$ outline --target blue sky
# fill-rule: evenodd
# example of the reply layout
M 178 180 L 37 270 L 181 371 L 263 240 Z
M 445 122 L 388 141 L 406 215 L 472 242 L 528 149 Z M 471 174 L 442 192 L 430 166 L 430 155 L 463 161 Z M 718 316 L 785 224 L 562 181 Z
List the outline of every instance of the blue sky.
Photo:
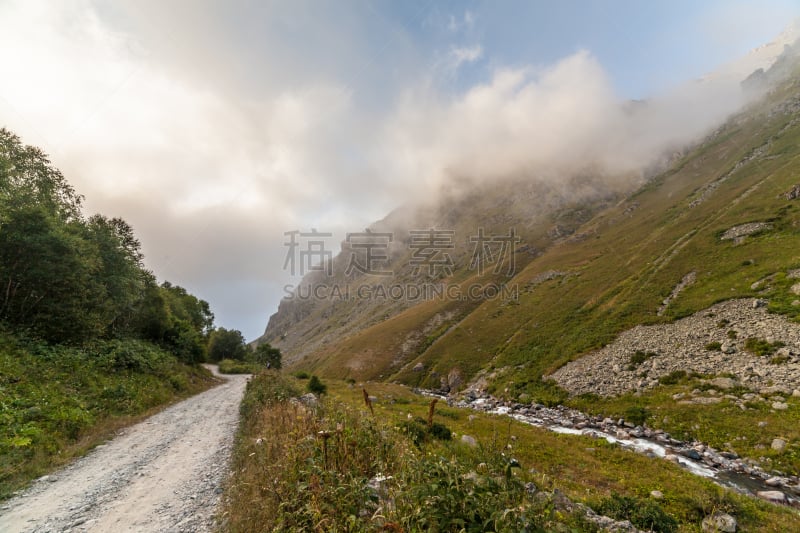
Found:
M 250 340 L 260 335 L 291 277 L 284 271 L 284 231 L 317 229 L 334 232 L 337 243 L 346 231 L 359 230 L 402 203 L 433 196 L 453 172 L 475 180 L 496 180 L 525 168 L 566 176 L 576 170 L 572 155 L 577 150 L 608 173 L 631 172 L 671 145 L 692 141 L 736 107 L 737 83 L 699 88 L 687 83 L 771 40 L 800 15 L 800 1 L 563 1 L 295 0 L 289 1 L 141 0 L 49 2 L 42 0 L 0 0 L 0 123 L 46 151 L 86 199 L 87 211 L 125 217 L 141 237 L 147 262 L 158 277 L 183 286 L 210 302 L 220 325 L 242 330 Z M 653 109 L 647 122 L 627 123 L 616 111 L 626 99 L 649 99 Z

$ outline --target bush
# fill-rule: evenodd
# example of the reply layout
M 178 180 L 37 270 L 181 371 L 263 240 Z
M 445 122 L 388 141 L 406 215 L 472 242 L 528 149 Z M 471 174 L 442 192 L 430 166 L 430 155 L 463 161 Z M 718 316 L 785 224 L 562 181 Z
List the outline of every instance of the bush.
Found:
M 305 380 L 310 378 L 308 377 L 310 377 L 308 373 L 304 371 L 298 371 L 293 374 L 297 379 Z
M 327 386 L 321 382 L 321 381 L 316 375 L 312 375 L 309 380 L 307 386 L 307 390 L 312 393 L 317 394 L 324 394 L 327 390 Z
M 674 385 L 678 383 L 687 377 L 686 371 L 682 370 L 675 370 L 659 379 L 659 383 L 663 385 Z
M 256 363 L 253 363 L 228 359 L 223 359 L 218 363 L 219 372 L 223 374 L 255 374 L 264 369 L 264 367 Z
M 628 370 L 634 370 L 648 359 L 656 356 L 657 354 L 653 352 L 646 352 L 638 350 L 630 356 L 629 361 Z
M 721 343 L 716 341 L 709 343 L 705 345 L 705 349 L 708 351 L 721 351 Z
M 614 493 L 599 504 L 595 510 L 599 513 L 618 520 L 628 520 L 635 526 L 641 529 L 658 533 L 672 533 L 678 531 L 678 523 L 676 519 L 666 513 L 657 502 L 646 499 L 627 497 Z
M 650 416 L 650 412 L 646 408 L 639 406 L 630 406 L 625 412 L 624 416 L 627 421 L 632 423 L 635 425 L 644 425 L 646 421 Z
M 784 342 L 778 341 L 771 343 L 765 340 L 753 337 L 751 337 L 745 340 L 745 349 L 758 356 L 768 356 L 773 354 L 780 348 L 785 346 Z
M 442 423 L 435 422 L 429 427 L 426 421 L 418 416 L 413 419 L 404 421 L 399 424 L 400 430 L 408 436 L 415 445 L 420 446 L 424 443 L 432 439 L 448 441 L 452 439 L 452 434 L 450 429 Z

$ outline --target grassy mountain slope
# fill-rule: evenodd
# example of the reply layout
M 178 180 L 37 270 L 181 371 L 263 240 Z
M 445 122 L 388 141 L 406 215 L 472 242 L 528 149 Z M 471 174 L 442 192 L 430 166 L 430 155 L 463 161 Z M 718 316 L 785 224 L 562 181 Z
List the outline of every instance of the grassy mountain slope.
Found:
M 620 332 L 637 324 L 675 320 L 724 299 L 756 295 L 750 284 L 768 275 L 800 265 L 800 215 L 798 203 L 780 196 L 798 183 L 800 87 L 791 80 L 772 90 L 763 100 L 734 117 L 669 168 L 620 202 L 619 195 L 588 195 L 568 206 L 565 195 L 555 208 L 543 209 L 550 202 L 531 203 L 535 195 L 514 182 L 479 192 L 480 204 L 462 203 L 452 210 L 464 217 L 445 219 L 436 227 L 482 226 L 495 222 L 494 228 L 522 223 L 525 245 L 516 251 L 517 265 L 526 267 L 506 283 L 519 289 L 518 301 L 497 299 L 483 302 L 427 301 L 386 315 L 373 315 L 371 323 L 344 333 L 336 322 L 348 320 L 333 307 L 316 327 L 329 331 L 326 341 L 305 354 L 299 365 L 340 377 L 395 380 L 420 386 L 462 385 L 483 369 L 506 368 L 505 379 L 515 392 L 525 391 L 544 396 L 553 392 L 539 377 L 588 351 L 611 342 Z M 724 231 L 747 222 L 767 222 L 771 229 L 737 243 L 719 238 Z M 659 316 L 659 307 L 680 280 L 692 271 L 697 277 Z M 489 281 L 462 267 L 447 282 L 451 284 Z M 785 292 L 770 295 L 772 308 L 795 314 Z M 513 212 L 505 204 L 530 201 L 529 212 L 541 215 L 523 224 L 525 211 Z M 556 229 L 562 219 L 570 220 L 569 230 L 560 232 Z M 304 336 L 302 320 L 294 324 Z

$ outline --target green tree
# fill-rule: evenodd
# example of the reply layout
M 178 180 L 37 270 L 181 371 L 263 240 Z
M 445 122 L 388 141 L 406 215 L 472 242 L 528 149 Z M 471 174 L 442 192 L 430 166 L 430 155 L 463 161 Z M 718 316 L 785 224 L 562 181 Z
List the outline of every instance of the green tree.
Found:
M 4 128 L 0 128 L 0 223 L 2 223 L 6 209 L 11 206 L 19 207 L 39 206 L 47 212 L 65 222 L 80 220 L 82 198 L 66 180 L 59 170 L 53 166 L 47 157 L 39 148 L 23 145 L 18 137 Z
M 237 330 L 230 330 L 220 327 L 213 331 L 209 336 L 208 351 L 208 357 L 210 361 L 217 362 L 223 359 L 246 360 L 250 355 L 250 351 L 241 332 Z
M 97 281 L 103 285 L 105 296 L 102 301 L 102 312 L 111 334 L 130 331 L 132 322 L 139 303 L 143 300 L 146 284 L 150 277 L 143 267 L 139 241 L 135 237 L 132 228 L 123 220 L 118 218 L 108 219 L 101 215 L 95 215 L 89 219 L 86 227 L 87 237 L 96 247 L 99 260 L 95 274 Z
M 0 278 L 2 285 L 0 292 L 0 319 L 54 342 L 77 341 L 101 335 L 106 326 L 101 306 L 105 288 L 95 275 L 98 263 L 97 251 L 82 235 L 82 228 L 77 222 L 65 223 L 56 219 L 43 208 L 36 206 L 22 206 L 6 210 L 0 233 Z
M 282 355 L 279 349 L 273 347 L 267 343 L 263 343 L 258 345 L 254 351 L 254 358 L 256 362 L 272 369 L 280 369 L 282 365 Z
M 315 394 L 323 394 L 327 391 L 327 387 L 316 375 L 312 375 L 307 385 L 307 390 Z

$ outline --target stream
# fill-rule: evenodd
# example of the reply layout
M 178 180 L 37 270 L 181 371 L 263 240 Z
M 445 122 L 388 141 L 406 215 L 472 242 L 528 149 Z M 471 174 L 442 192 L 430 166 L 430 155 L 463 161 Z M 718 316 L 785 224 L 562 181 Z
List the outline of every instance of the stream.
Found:
M 652 457 L 672 461 L 695 475 L 703 477 L 741 493 L 775 503 L 800 508 L 800 478 L 767 472 L 758 466 L 732 453 L 718 451 L 704 443 L 679 441 L 664 431 L 633 425 L 624 421 L 587 415 L 579 411 L 562 406 L 552 408 L 537 404 L 522 404 L 502 401 L 489 396 L 467 395 L 461 399 L 455 399 L 430 390 L 414 389 L 419 394 L 444 400 L 451 406 L 476 410 L 492 414 L 505 415 L 521 422 L 563 434 L 582 435 L 605 440 L 610 443 Z

